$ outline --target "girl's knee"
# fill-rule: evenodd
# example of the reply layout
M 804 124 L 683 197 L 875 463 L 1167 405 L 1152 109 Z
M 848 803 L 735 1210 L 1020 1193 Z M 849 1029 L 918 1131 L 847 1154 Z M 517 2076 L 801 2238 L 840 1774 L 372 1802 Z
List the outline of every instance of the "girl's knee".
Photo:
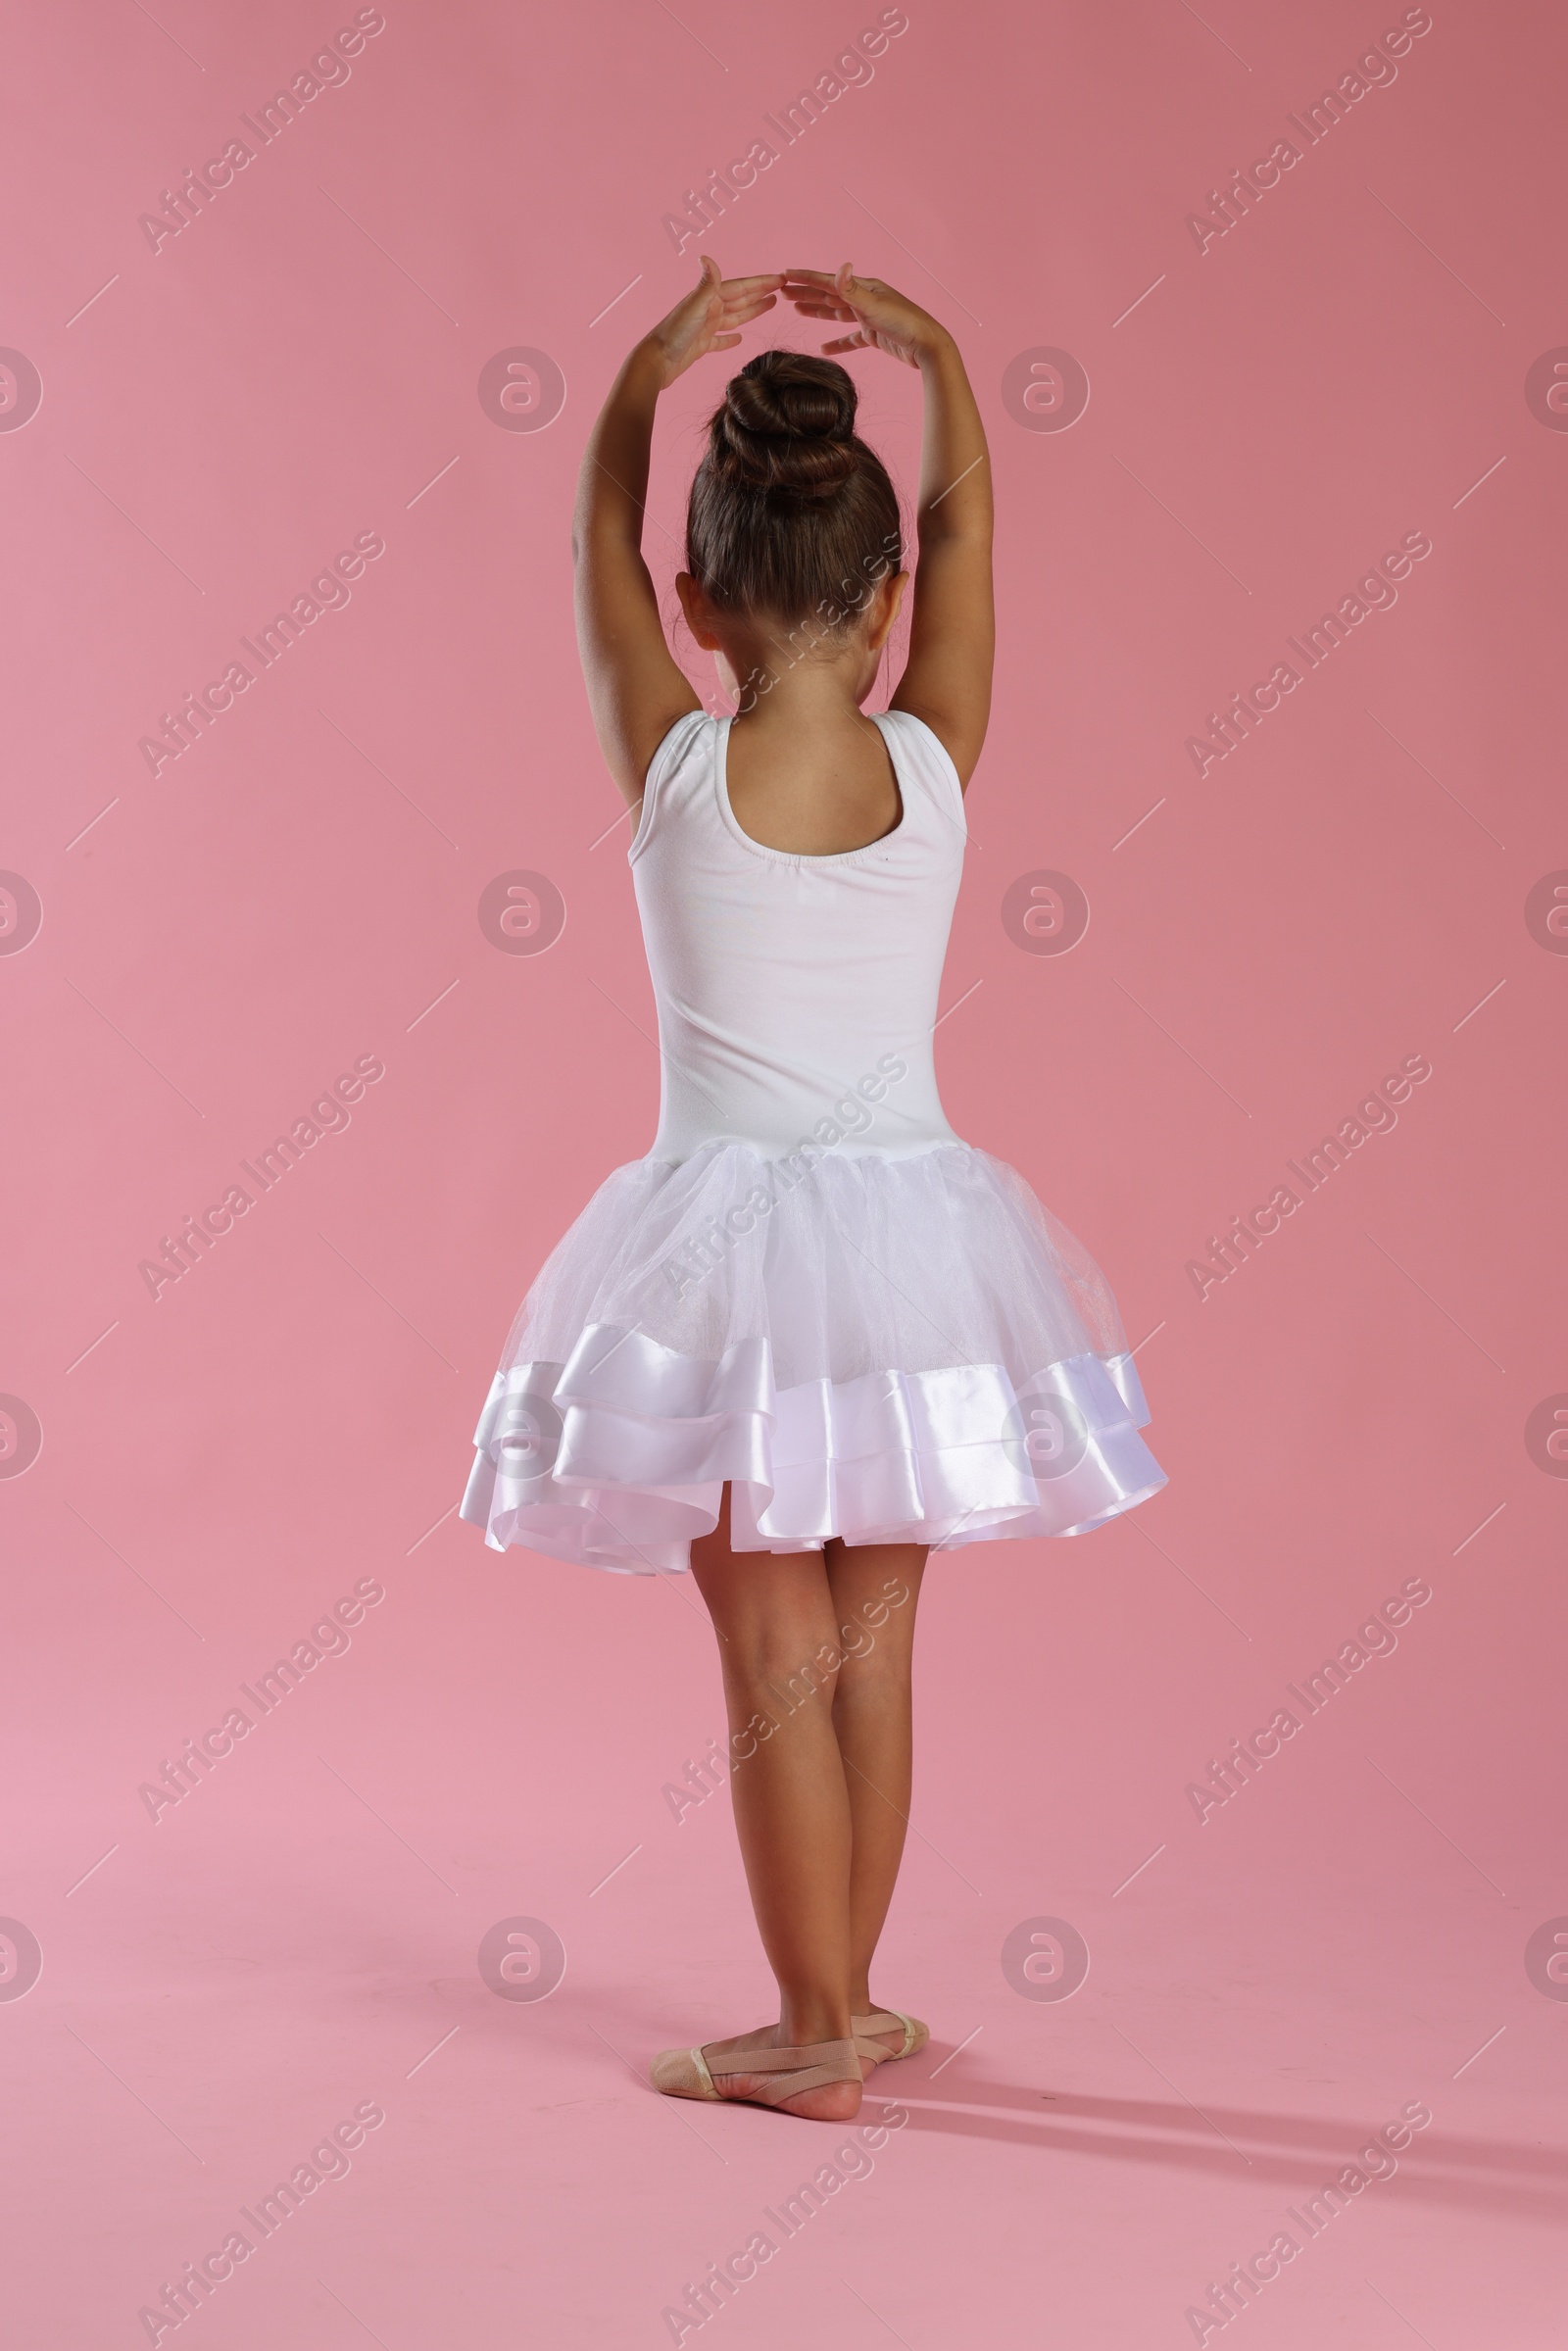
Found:
M 814 1621 L 799 1620 L 792 1623 L 764 1622 L 730 1628 L 724 1646 L 725 1679 L 744 1699 L 752 1692 L 772 1690 L 783 1695 L 787 1703 L 798 1704 L 824 1690 L 830 1698 L 844 1655 L 828 1617 Z
M 889 1697 L 906 1697 L 911 1683 L 912 1659 L 908 1644 L 879 1641 L 874 1648 L 857 1655 L 846 1654 L 837 1685 L 837 1695 L 843 1700 L 877 1699 L 885 1692 Z

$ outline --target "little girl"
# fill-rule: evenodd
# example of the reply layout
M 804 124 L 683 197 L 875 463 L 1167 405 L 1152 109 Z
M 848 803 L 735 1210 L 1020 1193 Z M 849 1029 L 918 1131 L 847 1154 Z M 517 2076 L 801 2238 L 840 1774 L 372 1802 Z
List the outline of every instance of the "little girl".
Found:
M 519 1312 L 481 1420 L 463 1515 L 508 1543 L 623 1573 L 692 1572 L 717 1632 L 728 1713 L 733 1805 L 758 1925 L 780 1992 L 777 2024 L 656 2058 L 651 2080 L 666 2095 L 744 2100 L 837 2124 L 855 2115 L 869 2071 L 925 2044 L 925 2026 L 873 2000 L 867 1977 L 900 1866 L 911 1785 L 909 1655 L 927 1550 L 1004 1538 L 1079 1534 L 1146 1498 L 1165 1482 L 1138 1432 L 1149 1416 L 1110 1292 L 1096 1264 L 1013 1170 L 955 1135 L 935 1087 L 931 1033 L 965 841 L 964 792 L 986 734 L 993 660 L 992 487 L 982 420 L 953 337 L 914 304 L 877 280 L 802 269 L 724 281 L 705 258 L 701 284 L 626 359 L 587 443 L 573 533 L 579 647 L 599 742 L 636 820 L 629 856 L 658 1008 L 662 1076 L 660 1127 L 650 1155 L 612 1172 L 550 1257 Z M 856 384 L 832 358 L 764 350 L 728 383 L 692 487 L 679 601 L 736 713 L 710 717 L 667 647 L 640 542 L 658 395 L 707 353 L 729 350 L 779 296 L 840 329 L 823 353 L 878 350 L 920 371 L 925 416 L 909 656 L 888 709 L 862 716 L 908 583 L 897 497 L 881 461 L 855 433 Z

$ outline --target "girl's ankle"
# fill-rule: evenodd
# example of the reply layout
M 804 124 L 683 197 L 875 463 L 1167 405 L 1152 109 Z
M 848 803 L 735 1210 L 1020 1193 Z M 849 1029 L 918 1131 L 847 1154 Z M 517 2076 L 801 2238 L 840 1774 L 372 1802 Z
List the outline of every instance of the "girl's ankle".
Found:
M 831 2010 L 818 2006 L 800 2008 L 781 2018 L 779 2029 L 780 2046 L 806 2046 L 851 2037 L 848 2009 L 840 2019 Z

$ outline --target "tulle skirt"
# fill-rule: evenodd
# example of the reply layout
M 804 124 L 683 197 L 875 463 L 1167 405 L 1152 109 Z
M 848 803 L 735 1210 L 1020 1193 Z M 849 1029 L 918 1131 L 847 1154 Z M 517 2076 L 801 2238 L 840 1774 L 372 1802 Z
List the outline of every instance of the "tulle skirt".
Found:
M 851 1543 L 914 1543 L 947 1547 L 997 1538 L 1080 1534 L 1153 1494 L 1166 1479 L 1138 1432 L 1150 1418 L 1112 1296 L 1095 1261 L 1007 1164 L 956 1142 L 903 1155 L 831 1151 L 772 1160 L 742 1144 L 712 1143 L 682 1163 L 642 1159 L 612 1173 L 552 1253 L 519 1311 L 476 1431 L 476 1456 L 461 1511 L 487 1539 L 625 1574 L 688 1570 L 690 1541 L 715 1527 L 724 1482 L 731 1484 L 730 1542 L 737 1550 L 796 1552 L 836 1536 Z

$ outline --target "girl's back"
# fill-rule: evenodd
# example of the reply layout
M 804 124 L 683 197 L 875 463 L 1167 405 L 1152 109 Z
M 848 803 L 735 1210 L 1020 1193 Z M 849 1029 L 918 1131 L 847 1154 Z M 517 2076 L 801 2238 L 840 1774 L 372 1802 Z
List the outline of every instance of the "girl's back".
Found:
M 810 1145 L 856 1151 L 920 1149 L 953 1138 L 937 1093 L 932 1051 L 938 993 L 965 842 L 962 792 L 948 753 L 921 720 L 893 710 L 872 721 L 895 791 L 897 818 L 876 840 L 840 853 L 803 854 L 757 839 L 741 822 L 727 769 L 735 722 L 693 712 L 676 721 L 653 760 L 630 857 L 659 1015 L 663 1096 L 654 1158 L 681 1161 L 712 1140 L 744 1141 L 767 1155 Z

